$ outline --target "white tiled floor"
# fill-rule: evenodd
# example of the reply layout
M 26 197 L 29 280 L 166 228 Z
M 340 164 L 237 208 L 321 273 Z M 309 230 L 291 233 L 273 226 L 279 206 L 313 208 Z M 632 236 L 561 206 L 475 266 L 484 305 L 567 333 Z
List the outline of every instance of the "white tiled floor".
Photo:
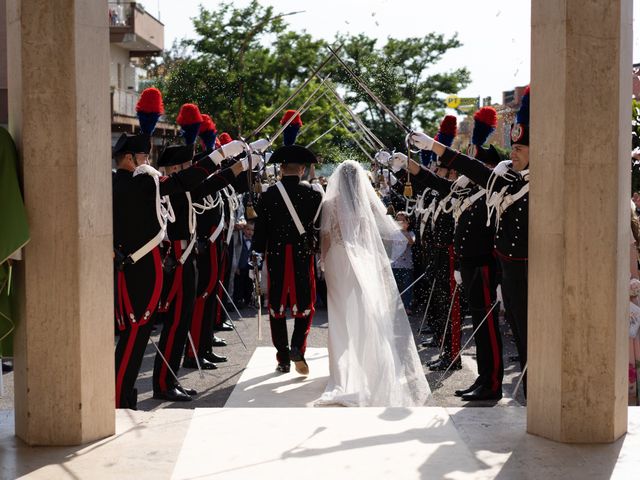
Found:
M 629 409 L 629 435 L 610 445 L 563 445 L 526 434 L 526 409 L 519 407 L 467 408 L 290 408 L 310 405 L 324 389 L 327 374 L 326 351 L 311 348 L 308 353 L 311 375 L 305 380 L 296 374 L 276 375 L 273 371 L 273 351 L 258 348 L 224 409 L 207 408 L 194 410 L 164 409 L 152 412 L 117 411 L 117 436 L 80 447 L 56 448 L 29 448 L 13 437 L 12 412 L 0 412 L 0 478 L 59 479 L 193 479 L 197 478 L 252 479 L 288 478 L 321 479 L 413 479 L 417 478 L 472 479 L 629 479 L 640 478 L 640 407 Z

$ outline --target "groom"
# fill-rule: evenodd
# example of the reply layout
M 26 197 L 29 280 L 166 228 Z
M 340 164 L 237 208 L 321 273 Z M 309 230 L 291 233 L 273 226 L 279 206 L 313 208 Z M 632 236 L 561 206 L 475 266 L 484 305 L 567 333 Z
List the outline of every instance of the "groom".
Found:
M 252 247 L 255 253 L 266 254 L 268 277 L 268 304 L 272 341 L 277 350 L 277 371 L 284 373 L 290 372 L 290 361 L 294 362 L 296 371 L 302 375 L 308 375 L 309 370 L 304 358 L 306 343 L 314 312 L 315 292 L 314 256 L 318 242 L 316 225 L 323 196 L 308 184 L 300 182 L 308 165 L 317 163 L 315 155 L 304 147 L 294 144 L 281 147 L 274 152 L 269 161 L 281 164 L 281 180 L 264 192 L 256 206 L 257 217 Z M 290 349 L 286 321 L 286 311 L 288 307 L 295 320 Z

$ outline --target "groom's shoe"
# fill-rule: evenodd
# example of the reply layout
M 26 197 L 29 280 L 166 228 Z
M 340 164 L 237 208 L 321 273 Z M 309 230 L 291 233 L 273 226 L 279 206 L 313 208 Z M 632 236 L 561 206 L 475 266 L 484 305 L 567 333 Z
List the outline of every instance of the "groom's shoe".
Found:
M 282 373 L 289 373 L 290 371 L 290 364 L 288 363 L 278 363 L 277 368 L 276 366 L 276 371 Z
M 305 376 L 309 375 L 309 370 L 308 365 L 299 349 L 295 347 L 291 347 L 290 358 L 294 363 L 296 371 L 301 375 Z

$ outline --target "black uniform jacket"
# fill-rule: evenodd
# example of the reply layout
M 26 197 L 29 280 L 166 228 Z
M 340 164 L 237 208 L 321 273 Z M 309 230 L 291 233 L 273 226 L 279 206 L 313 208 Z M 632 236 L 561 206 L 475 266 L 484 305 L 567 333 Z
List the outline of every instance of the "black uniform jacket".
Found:
M 503 212 L 495 237 L 495 248 L 498 255 L 506 261 L 526 261 L 528 257 L 528 192 Z M 491 176 L 492 170 L 481 162 L 456 151 L 447 148 L 445 152 L 441 157 L 441 161 L 447 166 L 461 172 L 483 188 L 487 187 Z M 499 191 L 506 186 L 506 194 L 517 194 L 529 181 L 517 172 L 511 171 L 515 180 L 508 180 L 502 177 L 497 177 L 492 191 Z

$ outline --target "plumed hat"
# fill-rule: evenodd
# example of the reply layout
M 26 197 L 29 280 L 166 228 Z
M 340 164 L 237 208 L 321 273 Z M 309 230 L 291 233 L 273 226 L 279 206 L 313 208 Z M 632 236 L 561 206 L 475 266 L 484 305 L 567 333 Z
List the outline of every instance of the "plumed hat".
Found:
M 529 128 L 530 106 L 530 88 L 528 85 L 521 100 L 521 105 L 516 117 L 515 123 L 512 125 L 510 134 L 511 140 L 511 145 L 517 144 L 529 146 Z
M 187 145 L 192 145 L 194 144 L 200 129 L 200 126 L 203 122 L 203 118 L 198 108 L 195 104 L 187 103 L 181 106 L 177 119 L 177 123 L 181 126 L 183 136 Z
M 317 159 L 314 153 L 305 147 L 298 145 L 286 145 L 276 149 L 271 156 L 268 163 L 292 164 L 290 163 L 305 164 L 313 164 L 317 163 Z
M 217 135 L 217 129 L 215 124 L 211 117 L 206 114 L 202 114 L 203 121 L 199 130 L 199 135 L 204 144 L 207 151 L 212 151 L 214 148 Z
M 300 114 L 297 114 L 297 110 L 287 110 L 280 121 L 280 125 L 285 125 L 295 114 L 295 117 L 283 131 L 283 143 L 286 147 L 286 145 L 293 145 L 296 140 L 301 127 L 303 125 Z
M 135 154 L 138 153 L 149 153 L 151 148 L 150 137 L 145 134 L 131 135 L 123 132 L 112 149 L 112 156 L 121 155 L 127 153 Z
M 143 90 L 136 105 L 136 111 L 140 126 L 140 131 L 145 134 L 151 136 L 153 133 L 160 116 L 164 113 L 164 108 L 161 91 L 156 88 L 151 87 Z
M 164 148 L 158 160 L 158 167 L 166 167 L 183 164 L 192 160 L 194 155 L 194 144 L 189 145 L 169 145 Z

